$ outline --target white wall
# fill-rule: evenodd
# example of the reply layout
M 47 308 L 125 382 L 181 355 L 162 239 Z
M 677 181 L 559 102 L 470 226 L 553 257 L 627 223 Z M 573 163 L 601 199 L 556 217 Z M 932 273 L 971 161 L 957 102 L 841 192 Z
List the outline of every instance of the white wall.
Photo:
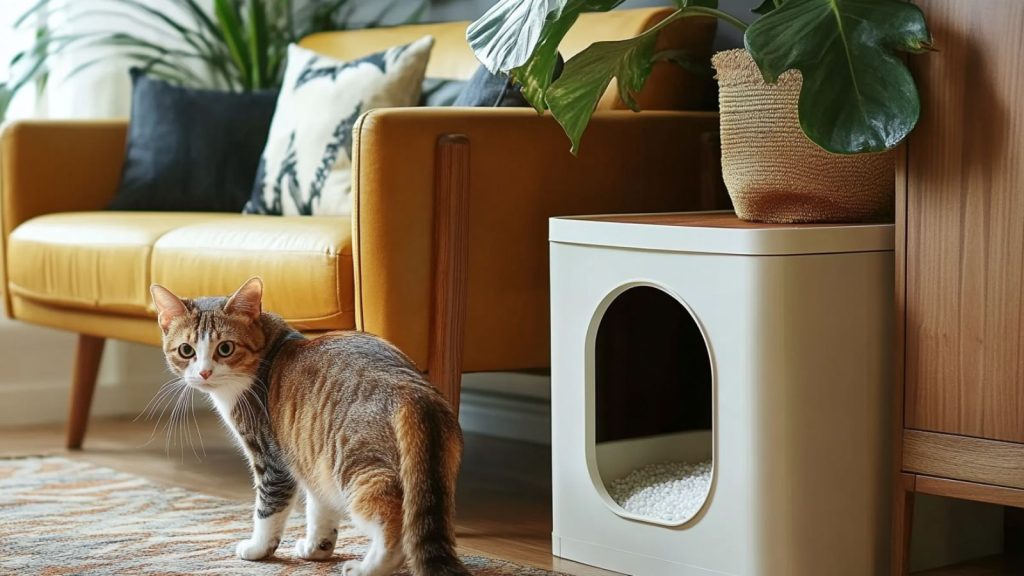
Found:
M 68 409 L 68 402 L 76 337 L 72 333 L 29 325 L 0 316 L 0 398 L 0 426 L 65 421 Z M 139 415 L 161 384 L 171 378 L 164 366 L 162 353 L 157 348 L 123 342 L 109 341 L 105 350 L 99 381 L 93 405 L 93 415 Z

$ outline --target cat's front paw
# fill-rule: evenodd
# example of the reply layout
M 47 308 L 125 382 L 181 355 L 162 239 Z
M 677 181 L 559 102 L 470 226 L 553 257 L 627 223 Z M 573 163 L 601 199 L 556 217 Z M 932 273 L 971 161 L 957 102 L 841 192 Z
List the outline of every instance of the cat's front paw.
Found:
M 335 546 L 335 541 L 329 538 L 323 538 L 319 540 L 311 540 L 303 538 L 297 541 L 295 547 L 295 554 L 300 558 L 307 560 L 325 560 L 332 556 Z
M 236 547 L 236 555 L 241 559 L 250 561 L 263 559 L 272 555 L 276 550 L 280 542 L 276 539 L 266 542 L 257 541 L 253 539 L 247 539 L 239 542 Z

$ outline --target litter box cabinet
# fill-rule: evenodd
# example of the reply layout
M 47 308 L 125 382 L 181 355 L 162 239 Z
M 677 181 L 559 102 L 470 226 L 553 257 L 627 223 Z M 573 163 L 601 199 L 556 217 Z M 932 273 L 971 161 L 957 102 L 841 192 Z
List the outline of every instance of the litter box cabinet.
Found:
M 886 574 L 889 560 L 889 467 L 894 233 L 892 225 L 783 226 L 745 223 L 728 212 L 564 218 L 551 219 L 553 552 L 556 556 L 632 575 L 863 576 Z M 625 499 L 653 463 L 710 463 L 711 476 L 683 477 L 662 492 Z M 632 488 L 613 482 L 630 475 Z

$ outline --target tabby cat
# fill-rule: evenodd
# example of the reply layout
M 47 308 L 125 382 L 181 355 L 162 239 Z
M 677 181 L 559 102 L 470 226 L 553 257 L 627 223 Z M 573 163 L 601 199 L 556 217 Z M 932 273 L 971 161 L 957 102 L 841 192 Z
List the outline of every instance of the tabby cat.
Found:
M 307 340 L 276 315 L 262 312 L 263 283 L 252 277 L 230 297 L 180 298 L 159 285 L 151 286 L 168 366 L 190 386 L 207 394 L 249 459 L 256 489 L 253 535 L 236 546 L 238 557 L 256 561 L 273 555 L 278 546 L 298 489 L 305 491 L 307 535 L 294 545 L 297 557 L 315 560 L 331 558 L 337 539 L 337 528 L 344 512 L 372 541 L 363 559 L 345 562 L 341 573 L 347 576 L 390 575 L 407 561 L 414 576 L 469 575 L 454 550 L 453 512 L 455 483 L 462 451 L 462 434 L 452 409 L 403 353 L 382 339 L 360 332 L 337 333 Z

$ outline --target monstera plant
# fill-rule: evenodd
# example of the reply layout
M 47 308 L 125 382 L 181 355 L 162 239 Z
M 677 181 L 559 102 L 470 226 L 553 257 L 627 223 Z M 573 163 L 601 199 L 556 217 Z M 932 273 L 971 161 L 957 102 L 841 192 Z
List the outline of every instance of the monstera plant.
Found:
M 766 0 L 754 11 L 760 15 L 751 26 L 718 8 L 716 0 L 676 0 L 676 11 L 638 37 L 617 41 L 597 42 L 568 60 L 558 80 L 551 81 L 559 44 L 582 13 L 608 11 L 618 6 L 624 0 L 500 0 L 468 29 L 467 37 L 479 60 L 493 72 L 505 72 L 523 86 L 523 94 L 540 113 L 548 109 L 570 137 L 574 153 L 600 97 L 614 78 L 625 103 L 635 109 L 634 94 L 640 91 L 659 56 L 654 50 L 659 30 L 684 17 L 714 16 L 744 31 L 745 44 L 767 84 L 774 83 L 785 70 L 798 69 L 804 78 L 799 100 L 799 123 L 808 138 L 826 151 L 842 154 L 885 151 L 894 147 L 908 135 L 918 120 L 920 103 L 914 82 L 899 53 L 928 51 L 931 40 L 921 9 L 904 0 Z

